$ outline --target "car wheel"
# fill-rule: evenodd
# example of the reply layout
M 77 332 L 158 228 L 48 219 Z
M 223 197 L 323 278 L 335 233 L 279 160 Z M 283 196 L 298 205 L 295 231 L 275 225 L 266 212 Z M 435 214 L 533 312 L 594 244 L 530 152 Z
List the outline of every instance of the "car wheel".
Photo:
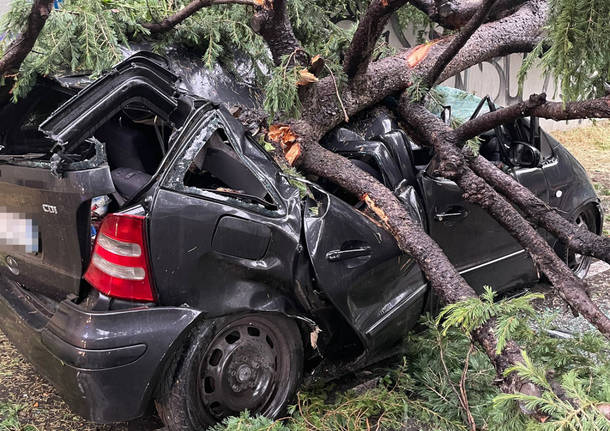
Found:
M 261 313 L 248 315 L 229 321 L 216 328 L 212 322 L 204 322 L 193 334 L 185 352 L 175 358 L 174 364 L 168 368 L 156 403 L 158 412 L 169 431 L 191 431 L 204 429 L 244 410 L 272 418 L 278 417 L 292 399 L 300 382 L 303 366 L 303 349 L 300 332 L 295 322 L 279 315 Z
M 559 244 L 558 249 L 558 254 L 563 259 L 578 278 L 584 279 L 587 275 L 593 259 L 589 256 L 582 255 L 572 250 L 567 246 L 563 244 Z M 590 206 L 587 206 L 571 221 L 582 229 L 587 229 L 593 232 L 596 232 L 596 213 L 594 208 Z

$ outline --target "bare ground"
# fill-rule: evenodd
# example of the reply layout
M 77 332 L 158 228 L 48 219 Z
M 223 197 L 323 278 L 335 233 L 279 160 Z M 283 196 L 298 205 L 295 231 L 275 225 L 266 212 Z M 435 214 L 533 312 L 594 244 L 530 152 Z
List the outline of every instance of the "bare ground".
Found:
M 71 412 L 55 391 L 14 348 L 0 331 L 0 431 L 30 431 L 32 426 L 39 431 L 71 430 L 88 431 L 138 431 L 153 430 L 163 427 L 157 418 L 148 418 L 127 424 L 101 425 L 90 424 Z M 578 158 L 588 171 L 602 200 L 606 215 L 606 235 L 610 226 L 610 121 L 594 126 L 566 132 L 557 132 L 553 134 Z M 575 318 L 560 299 L 550 290 L 548 285 L 540 284 L 534 289 L 545 293 L 546 298 L 535 305 L 542 311 L 555 311 L 561 314 L 557 328 L 571 332 L 577 332 L 589 329 L 590 325 L 581 318 Z M 593 265 L 591 276 L 588 280 L 592 297 L 599 303 L 606 313 L 610 314 L 610 266 L 598 262 Z
M 0 431 L 27 431 L 26 424 L 35 427 L 40 431 L 50 431 L 54 430 L 69 431 L 136 431 L 153 430 L 163 427 L 157 418 L 148 418 L 128 424 L 102 425 L 90 424 L 78 416 L 72 413 L 50 384 L 46 382 L 22 356 L 0 331 Z M 23 427 L 3 428 L 3 421 L 14 420 L 16 416 Z M 9 405 L 14 408 L 11 415 L 2 415 L 2 405 Z

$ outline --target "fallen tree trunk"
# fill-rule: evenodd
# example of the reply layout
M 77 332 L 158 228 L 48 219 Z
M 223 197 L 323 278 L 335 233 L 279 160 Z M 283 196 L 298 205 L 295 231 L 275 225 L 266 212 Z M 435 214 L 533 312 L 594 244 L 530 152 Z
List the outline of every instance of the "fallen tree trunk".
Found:
M 502 194 L 506 198 L 526 214 L 529 219 L 552 234 L 576 252 L 603 260 L 610 263 L 610 238 L 597 235 L 587 229 L 580 228 L 562 216 L 553 208 L 536 196 L 528 189 L 520 184 L 512 177 L 499 169 L 481 156 L 467 158 L 469 165 L 475 173 Z
M 499 222 L 519 243 L 529 254 L 537 266 L 549 279 L 559 295 L 574 310 L 581 314 L 603 334 L 606 338 L 610 339 L 610 320 L 587 295 L 585 282 L 579 279 L 559 257 L 550 246 L 524 218 L 521 214 L 491 187 L 485 180 L 474 173 L 468 166 L 455 132 L 421 105 L 411 103 L 407 94 L 401 97 L 400 114 L 411 125 L 423 144 L 431 145 L 440 161 L 437 170 L 438 174 L 457 183 L 464 193 L 464 199 L 483 208 Z

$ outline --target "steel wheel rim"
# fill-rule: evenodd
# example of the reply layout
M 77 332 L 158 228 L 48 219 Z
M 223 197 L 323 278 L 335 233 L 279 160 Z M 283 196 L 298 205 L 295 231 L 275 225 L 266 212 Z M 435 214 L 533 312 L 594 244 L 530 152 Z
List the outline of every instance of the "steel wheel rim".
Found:
M 572 251 L 568 247 L 567 254 L 567 263 L 569 267 L 574 273 L 578 277 L 583 279 L 586 274 L 590 266 L 591 262 L 591 258 Z M 574 222 L 580 230 L 581 229 L 591 230 L 584 213 L 580 213 Z
M 286 363 L 286 356 L 283 351 L 285 345 L 276 329 L 265 319 L 254 316 L 241 319 L 231 323 L 221 330 L 211 342 L 199 366 L 198 383 L 198 391 L 202 407 L 217 420 L 236 415 L 247 408 L 252 414 L 274 415 L 274 401 L 281 390 L 284 379 L 288 378 L 290 364 Z

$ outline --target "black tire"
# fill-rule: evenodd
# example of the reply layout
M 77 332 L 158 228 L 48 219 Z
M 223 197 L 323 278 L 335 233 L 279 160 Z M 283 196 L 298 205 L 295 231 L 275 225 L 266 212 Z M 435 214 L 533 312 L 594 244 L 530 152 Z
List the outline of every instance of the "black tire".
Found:
M 587 276 L 593 259 L 589 256 L 584 256 L 576 253 L 564 244 L 563 243 L 559 243 L 556 248 L 557 254 L 563 259 L 578 278 L 583 279 Z M 597 214 L 596 209 L 592 206 L 587 206 L 574 217 L 573 217 L 571 221 L 576 224 L 593 232 L 597 232 Z
M 277 314 L 262 313 L 247 315 L 226 321 L 216 327 L 212 321 L 205 321 L 193 332 L 183 352 L 178 353 L 164 375 L 156 401 L 157 411 L 169 431 L 198 431 L 214 425 L 226 417 L 235 415 L 246 408 L 253 414 L 259 414 L 276 419 L 292 399 L 300 382 L 303 368 L 303 348 L 300 332 L 295 322 Z

